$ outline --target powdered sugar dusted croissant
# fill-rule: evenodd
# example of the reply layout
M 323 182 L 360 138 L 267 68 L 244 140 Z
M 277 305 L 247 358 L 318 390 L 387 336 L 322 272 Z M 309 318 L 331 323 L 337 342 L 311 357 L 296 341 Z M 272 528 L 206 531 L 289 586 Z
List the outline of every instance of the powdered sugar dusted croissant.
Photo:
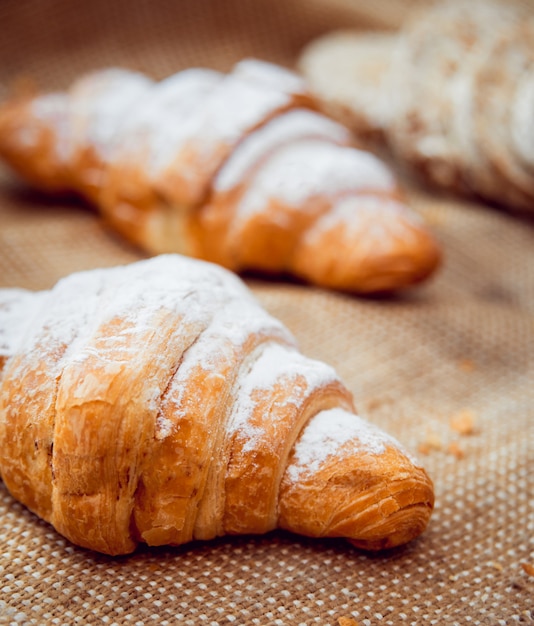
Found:
M 531 3 L 494 0 L 449 0 L 445 2 L 430 2 L 416 11 L 407 10 L 400 31 L 368 32 L 346 31 L 329 33 L 310 43 L 301 54 L 299 65 L 314 92 L 324 100 L 331 114 L 344 120 L 359 133 L 374 136 L 395 159 L 432 186 L 495 203 L 516 210 L 532 212 L 534 205 L 534 146 L 532 126 L 534 106 L 534 78 L 533 55 L 534 21 Z
M 219 263 L 235 271 L 256 270 L 277 274 L 290 273 L 315 284 L 356 292 L 388 291 L 411 285 L 427 278 L 439 264 L 440 250 L 419 217 L 405 204 L 392 173 L 376 156 L 355 147 L 347 129 L 314 110 L 315 104 L 301 79 L 291 72 L 264 62 L 247 60 L 237 64 L 228 76 L 209 69 L 188 69 L 157 83 L 137 73 L 116 69 L 101 70 L 79 79 L 68 91 L 7 104 L 0 113 L 0 155 L 28 180 L 45 190 L 75 190 L 96 203 L 109 223 L 126 237 L 151 253 L 177 252 Z
M 287 328 L 266 313 L 236 276 L 218 266 L 177 255 L 164 255 L 126 266 L 71 274 L 49 291 L 35 293 L 17 289 L 0 290 L 0 473 L 11 494 L 76 544 L 109 554 L 130 553 L 140 541 L 152 545 L 175 544 L 227 534 L 262 533 L 280 527 L 312 537 L 345 537 L 357 546 L 372 550 L 399 545 L 419 535 L 426 527 L 433 505 L 433 487 L 427 475 L 394 440 L 355 414 L 350 393 L 330 367 L 300 355 Z

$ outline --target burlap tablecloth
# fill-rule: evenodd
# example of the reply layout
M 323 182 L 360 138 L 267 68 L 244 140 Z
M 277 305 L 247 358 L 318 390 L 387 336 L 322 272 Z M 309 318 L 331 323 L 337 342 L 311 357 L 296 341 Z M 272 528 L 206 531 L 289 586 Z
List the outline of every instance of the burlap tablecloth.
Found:
M 360 299 L 295 284 L 246 279 L 262 303 L 292 329 L 306 354 L 333 364 L 353 391 L 361 413 L 389 431 L 421 456 L 436 485 L 436 510 L 426 534 L 406 547 L 373 557 L 357 551 L 341 541 L 311 540 L 279 532 L 260 537 L 228 538 L 176 548 L 142 549 L 126 558 L 110 558 L 77 549 L 11 498 L 0 482 L 0 624 L 333 624 L 534 624 L 534 577 L 527 572 L 534 558 L 534 223 L 476 203 L 462 202 L 412 187 L 409 193 L 445 247 L 445 266 L 433 282 L 401 298 L 377 300 Z M 205 65 L 225 70 L 243 56 L 254 56 L 292 66 L 303 45 L 318 34 L 340 27 L 394 26 L 411 3 L 328 0 L 122 1 L 4 0 L 0 5 L 0 97 L 13 82 L 29 76 L 44 88 L 62 87 L 82 71 L 108 65 L 124 65 L 161 77 L 190 65 Z M 104 228 L 93 211 L 69 201 L 49 201 L 29 192 L 3 170 L 0 185 L 0 286 L 49 287 L 60 277 L 75 270 L 124 263 L 142 256 Z M 456 418 L 463 424 L 474 422 L 474 433 L 464 435 L 453 425 Z

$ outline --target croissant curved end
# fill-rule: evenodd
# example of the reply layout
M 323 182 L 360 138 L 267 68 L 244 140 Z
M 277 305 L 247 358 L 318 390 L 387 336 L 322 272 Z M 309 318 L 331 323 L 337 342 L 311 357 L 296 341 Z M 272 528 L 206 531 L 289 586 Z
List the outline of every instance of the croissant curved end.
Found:
M 54 193 L 68 188 L 68 183 L 56 144 L 58 140 L 56 133 L 56 125 L 64 115 L 65 99 L 56 93 L 33 101 L 28 98 L 20 99 L 4 104 L 0 109 L 0 157 L 10 165 L 11 169 L 38 189 Z M 34 112 L 37 104 L 47 114 L 41 117 Z
M 421 484 L 407 489 L 399 484 L 399 491 L 388 496 L 379 506 L 380 516 L 377 521 L 360 531 L 357 538 L 346 537 L 348 541 L 355 547 L 370 551 L 382 550 L 396 547 L 405 544 L 419 536 L 426 529 L 433 509 L 434 499 L 432 484 L 423 480 Z
M 318 220 L 300 243 L 293 257 L 294 270 L 303 278 L 327 287 L 364 294 L 389 292 L 415 285 L 424 281 L 438 270 L 442 261 L 441 247 L 420 219 L 401 201 L 365 195 L 343 198 L 330 212 Z
M 356 547 L 368 550 L 380 550 L 404 544 L 421 534 L 427 526 L 434 506 L 433 484 L 423 468 L 393 439 L 361 418 L 341 409 L 320 412 L 307 426 L 295 446 L 281 485 L 279 525 L 284 528 L 307 536 L 345 538 Z

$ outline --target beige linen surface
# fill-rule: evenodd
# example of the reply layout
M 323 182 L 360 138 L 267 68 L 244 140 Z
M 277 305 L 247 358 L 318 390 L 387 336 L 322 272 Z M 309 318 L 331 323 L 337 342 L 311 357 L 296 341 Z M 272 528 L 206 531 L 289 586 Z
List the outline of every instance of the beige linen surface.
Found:
M 534 565 L 534 224 L 490 207 L 458 201 L 412 187 L 409 192 L 417 208 L 425 215 L 444 247 L 445 265 L 433 282 L 395 299 L 360 299 L 288 282 L 247 278 L 247 282 L 265 307 L 291 327 L 306 354 L 334 365 L 353 392 L 361 414 L 380 425 L 421 456 L 436 485 L 436 510 L 426 534 L 407 546 L 378 556 L 361 553 L 342 541 L 313 540 L 278 532 L 260 537 L 227 538 L 175 548 L 141 549 L 130 557 L 109 558 L 74 547 L 12 499 L 0 482 L 0 624 L 314 624 L 339 626 L 416 624 L 503 625 L 534 623 Z M 319 34 L 340 27 L 396 26 L 405 9 L 417 3 L 312 0 L 132 1 L 4 0 L 0 5 L 0 98 L 14 84 L 31 79 L 44 88 L 62 88 L 81 72 L 101 66 L 122 65 L 162 77 L 187 66 L 204 65 L 225 70 L 243 56 L 254 56 L 292 66 L 303 45 Z M 47 200 L 27 190 L 2 169 L 0 183 L 0 285 L 44 289 L 71 271 L 133 261 L 143 255 L 104 229 L 95 212 L 70 200 Z

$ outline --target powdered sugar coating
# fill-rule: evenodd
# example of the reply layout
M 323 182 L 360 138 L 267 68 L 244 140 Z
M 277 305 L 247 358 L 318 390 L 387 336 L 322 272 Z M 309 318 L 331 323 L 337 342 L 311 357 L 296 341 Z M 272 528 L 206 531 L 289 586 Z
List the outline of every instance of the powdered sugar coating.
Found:
M 523 75 L 519 81 L 517 91 L 513 98 L 511 114 L 512 118 L 511 123 L 511 132 L 513 144 L 523 161 L 534 167 L 534 142 L 532 139 L 532 134 L 534 115 L 534 70 L 530 68 Z
M 69 103 L 68 96 L 63 93 L 50 93 L 36 98 L 32 101 L 31 108 L 31 114 L 37 120 L 42 122 L 44 126 L 51 130 L 54 135 L 53 147 L 55 155 L 59 162 L 66 164 L 72 153 L 72 140 L 70 135 L 69 120 Z M 39 137 L 40 129 L 36 128 L 31 124 L 29 124 L 21 130 L 24 143 L 31 146 L 35 145 Z
M 229 307 L 225 323 L 220 321 L 212 326 L 210 332 L 214 334 L 224 333 L 234 342 L 236 336 L 242 339 L 248 329 L 257 327 L 262 321 L 280 329 L 281 324 L 265 313 L 241 280 L 230 272 L 212 264 L 176 255 L 162 255 L 124 266 L 78 272 L 59 281 L 51 291 L 33 293 L 22 290 L 0 290 L 0 339 L 2 343 L 1 354 L 9 355 L 18 350 L 28 350 L 42 339 L 44 329 L 48 344 L 67 346 L 74 358 L 80 358 L 77 341 L 82 343 L 100 326 L 119 318 L 124 321 L 121 327 L 123 333 L 146 330 L 158 330 L 153 326 L 157 310 L 168 310 L 185 319 L 208 325 L 215 313 Z M 249 320 L 250 326 L 231 323 L 232 316 L 241 322 Z M 113 336 L 113 342 L 120 341 L 120 336 Z
M 346 128 L 327 118 L 312 111 L 304 109 L 295 109 L 280 115 L 253 133 L 238 145 L 230 157 L 222 167 L 214 182 L 214 188 L 217 192 L 231 189 L 241 183 L 249 172 L 260 159 L 267 157 L 274 149 L 299 139 L 322 139 L 341 144 L 349 144 L 351 139 L 350 133 Z
M 152 88 L 121 126 L 116 151 L 111 160 L 138 163 L 156 184 L 161 184 L 177 203 L 195 204 L 205 195 L 215 173 L 227 157 L 230 150 L 252 129 L 261 124 L 275 112 L 289 106 L 292 102 L 293 94 L 275 86 L 268 71 L 262 70 L 257 78 L 254 71 L 245 67 L 226 75 L 207 69 L 194 68 L 180 72 Z M 285 81 L 289 89 L 292 82 Z
M 269 340 L 275 340 L 287 345 L 295 345 L 295 339 L 282 323 L 267 313 L 255 300 L 251 295 L 244 297 L 228 297 L 224 303 L 216 302 L 216 310 L 210 322 L 192 346 L 185 353 L 179 368 L 171 381 L 164 401 L 173 403 L 176 412 L 180 415 L 186 391 L 186 383 L 195 369 L 199 367 L 203 369 L 207 376 L 221 376 L 221 372 L 228 363 L 235 363 L 238 354 L 250 359 L 254 357 L 243 353 L 244 345 L 253 333 Z M 264 369 L 263 375 L 269 375 Z M 186 393 L 191 393 L 190 388 Z
M 10 356 L 24 356 L 9 369 L 11 378 L 23 377 L 25 369 L 30 362 L 41 373 L 47 385 L 53 378 L 59 378 L 68 361 L 79 357 L 79 348 L 96 329 L 99 319 L 98 312 L 102 312 L 101 299 L 104 287 L 101 271 L 94 271 L 71 275 L 59 281 L 52 290 L 35 293 L 33 298 L 25 303 L 26 308 L 20 308 L 18 314 L 28 316 L 28 321 L 19 337 L 15 350 Z M 13 326 L 2 327 L 9 334 L 13 332 Z M 39 389 L 29 389 L 27 394 L 38 393 Z M 7 320 L 3 319 L 0 323 L 5 324 Z M 113 293 L 115 285 L 111 288 Z
M 161 171 L 172 164 L 179 163 L 181 176 L 186 178 L 195 174 L 198 167 L 206 168 L 205 176 L 208 180 L 218 167 L 227 149 L 236 144 L 246 133 L 269 117 L 274 112 L 290 104 L 291 96 L 262 83 L 248 80 L 238 75 L 229 74 L 222 80 L 185 116 L 177 117 L 174 124 L 169 124 L 166 130 L 168 138 L 165 148 L 159 151 L 153 164 L 155 172 Z
M 405 454 L 396 440 L 359 416 L 340 408 L 334 408 L 320 412 L 309 421 L 295 445 L 293 459 L 286 471 L 286 475 L 291 481 L 298 482 L 304 476 L 310 476 L 317 472 L 323 463 L 334 456 L 338 459 L 344 458 L 349 455 L 353 455 L 359 451 L 369 454 L 378 455 L 382 454 L 386 448 L 391 446 L 400 450 Z
M 291 388 L 287 388 L 288 394 L 283 400 L 284 406 L 293 405 L 298 408 L 305 398 L 318 389 L 339 380 L 335 371 L 324 363 L 307 358 L 298 352 L 295 347 L 271 343 L 265 346 L 249 370 L 241 376 L 235 401 L 227 429 L 229 434 L 245 440 L 244 449 L 253 449 L 264 433 L 250 423 L 256 406 L 255 393 L 272 390 L 276 384 L 283 384 L 288 381 L 295 381 L 297 377 L 304 377 L 306 388 L 305 394 L 301 389 L 293 395 Z
M 113 158 L 146 158 L 146 166 L 150 172 L 156 172 L 171 159 L 177 148 L 196 126 L 195 120 L 202 102 L 223 78 L 222 74 L 213 70 L 192 68 L 177 73 L 154 85 L 146 95 L 120 125 L 118 140 L 114 150 Z
M 423 221 L 405 205 L 393 199 L 369 195 L 358 195 L 342 198 L 334 204 L 331 210 L 320 217 L 308 231 L 303 236 L 303 242 L 309 245 L 318 245 L 324 233 L 339 226 L 343 228 L 344 236 L 349 240 L 360 234 L 363 222 L 365 226 L 366 239 L 375 242 L 382 242 L 385 246 L 390 240 L 390 233 L 408 240 L 412 237 L 411 224 L 418 229 Z M 373 216 L 381 215 L 380 219 L 373 219 Z
M 69 92 L 46 94 L 35 99 L 32 104 L 32 113 L 35 118 L 42 121 L 54 132 L 55 138 L 54 144 L 56 156 L 60 162 L 68 164 L 75 150 L 92 147 L 101 159 L 106 160 L 110 158 L 114 140 L 121 122 L 143 94 L 147 92 L 154 82 L 142 74 L 117 68 L 110 68 L 89 74 L 73 84 Z M 32 136 L 32 126 L 28 125 L 24 130 L 26 137 L 22 139 L 28 144 L 35 143 L 36 135 Z
M 78 371 L 83 362 L 98 363 L 100 375 L 87 374 L 82 384 L 71 390 L 68 380 L 59 387 L 67 389 L 70 398 L 81 402 L 90 397 L 105 397 L 107 384 L 124 368 L 144 367 L 144 353 L 150 354 L 150 365 L 139 400 L 154 417 L 156 439 L 163 439 L 171 435 L 173 426 L 161 410 L 162 395 L 167 388 L 165 400 L 175 403 L 177 415 L 184 392 L 195 393 L 187 385 L 191 372 L 200 366 L 208 376 L 220 377 L 225 365 L 233 368 L 240 359 L 248 357 L 245 345 L 252 335 L 292 345 L 295 341 L 287 329 L 263 309 L 239 278 L 219 266 L 177 255 L 162 255 L 148 260 L 124 266 L 75 273 L 59 281 L 52 290 L 35 294 L 21 290 L 0 290 L 0 356 L 23 354 L 40 369 L 47 372 L 47 379 L 63 379 L 68 367 Z M 160 352 L 149 350 L 151 338 L 160 343 L 165 336 L 167 349 Z M 16 378 L 24 372 L 16 371 L 13 363 L 9 375 Z M 17 368 L 26 367 L 24 358 Z M 198 397 L 198 406 L 202 406 L 203 399 Z
M 337 194 L 349 191 L 379 190 L 390 191 L 395 188 L 395 181 L 391 172 L 380 160 L 370 153 L 349 147 L 339 146 L 327 141 L 310 139 L 295 142 L 278 150 L 257 173 L 240 202 L 237 213 L 237 220 L 245 220 L 252 214 L 265 211 L 271 201 L 277 201 L 289 207 L 300 207 L 310 198 L 325 196 L 332 198 Z
M 20 345 L 31 329 L 34 317 L 38 316 L 46 298 L 46 292 L 33 292 L 22 289 L 10 288 L 8 289 L 0 289 L 0 357 L 9 357 L 16 353 Z
M 292 71 L 277 65 L 264 61 L 251 58 L 247 58 L 237 63 L 234 67 L 233 72 L 234 74 L 247 80 L 251 80 L 262 83 L 267 87 L 292 94 L 308 95 L 308 88 L 306 82 L 301 76 Z
M 74 138 L 78 148 L 89 146 L 93 147 L 99 157 L 105 160 L 109 158 L 116 133 L 124 117 L 153 86 L 153 81 L 139 73 L 117 68 L 111 68 L 92 73 L 74 83 L 69 93 L 69 108 L 70 118 L 69 123 L 72 129 Z

